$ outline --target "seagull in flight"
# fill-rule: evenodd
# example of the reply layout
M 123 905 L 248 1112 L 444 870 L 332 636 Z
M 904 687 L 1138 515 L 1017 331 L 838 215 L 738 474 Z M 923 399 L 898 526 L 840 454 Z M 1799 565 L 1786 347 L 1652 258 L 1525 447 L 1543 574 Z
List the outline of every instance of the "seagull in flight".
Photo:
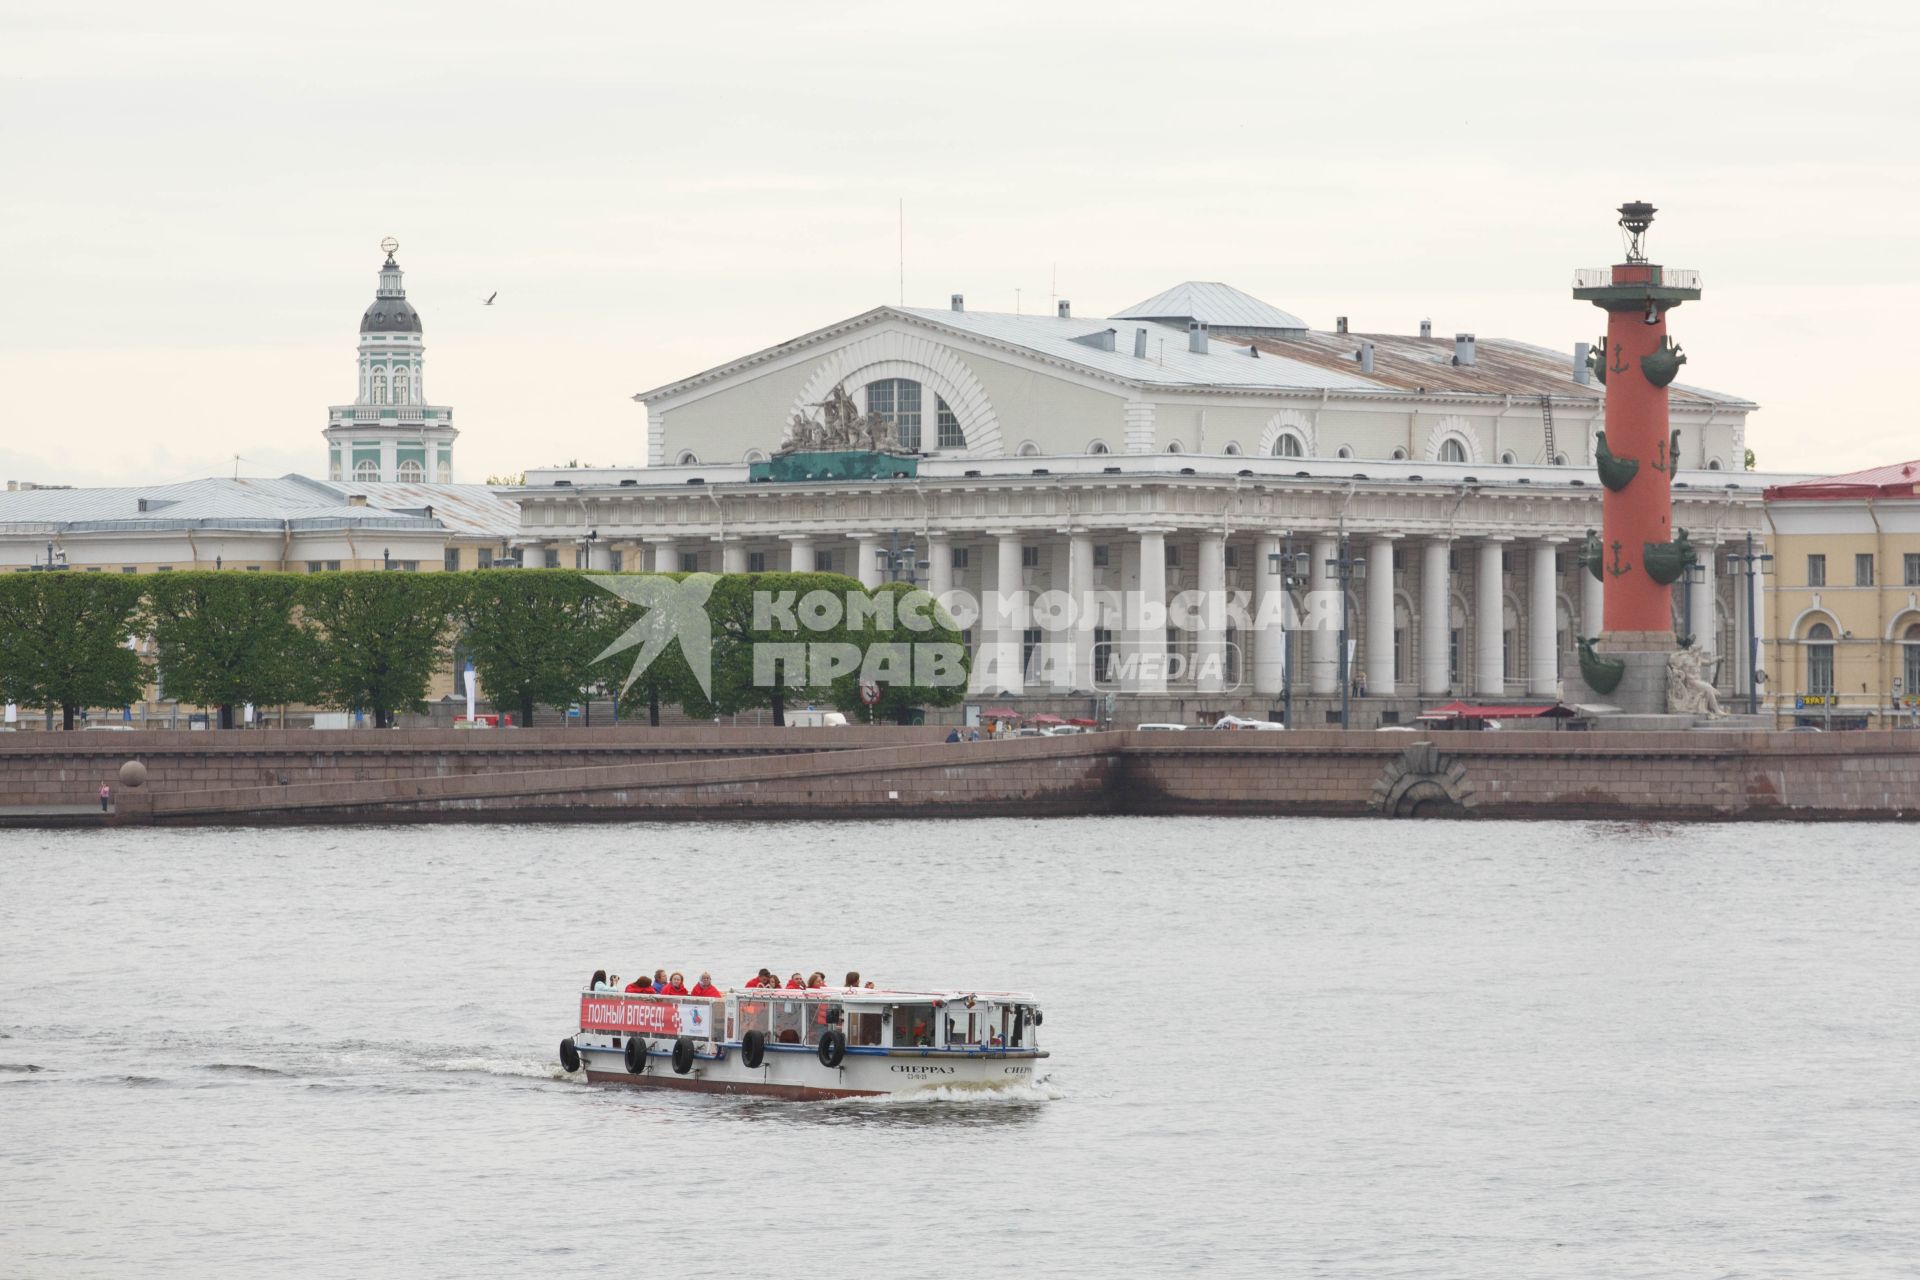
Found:
M 494 302 L 498 295 L 498 291 L 494 291 L 487 299 L 483 300 L 483 305 L 490 306 L 494 304 Z

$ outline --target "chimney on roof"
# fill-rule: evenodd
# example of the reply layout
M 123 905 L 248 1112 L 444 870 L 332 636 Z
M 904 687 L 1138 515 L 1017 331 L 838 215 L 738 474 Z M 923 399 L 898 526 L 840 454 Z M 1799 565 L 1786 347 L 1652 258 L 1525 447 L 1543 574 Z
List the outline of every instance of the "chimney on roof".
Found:
M 1070 301 L 1065 299 L 1060 299 L 1057 304 L 1057 317 L 1064 319 L 1071 318 Z
M 1134 358 L 1145 359 L 1147 354 L 1147 331 L 1143 328 L 1136 328 L 1134 337 L 1133 352 Z
M 964 312 L 964 295 L 959 293 L 955 293 L 951 295 L 950 304 L 951 310 L 955 312 Z
M 1475 362 L 1475 336 L 1470 333 L 1457 333 L 1455 337 L 1455 353 L 1452 362 L 1458 366 L 1472 366 Z
M 1189 348 L 1191 352 L 1205 354 L 1209 351 L 1207 326 L 1205 322 L 1194 320 L 1189 320 Z
M 1250 340 L 1246 348 L 1246 352 L 1250 357 L 1257 358 L 1261 355 L 1257 345 Z
M 137 511 L 143 513 L 148 512 L 148 500 L 145 498 L 139 498 L 137 501 Z
M 1371 374 L 1374 370 L 1374 344 L 1369 341 L 1363 341 L 1355 357 L 1359 364 L 1360 373 Z
M 1344 316 L 1340 316 L 1336 318 L 1336 333 L 1339 335 L 1346 335 L 1349 331 L 1348 317 Z
M 1420 324 L 1420 332 L 1419 336 L 1424 339 L 1432 338 L 1432 323 L 1430 319 L 1423 319 Z
M 1578 385 L 1590 385 L 1591 373 L 1589 362 L 1590 344 L 1585 342 L 1574 343 L 1572 362 L 1573 379 Z

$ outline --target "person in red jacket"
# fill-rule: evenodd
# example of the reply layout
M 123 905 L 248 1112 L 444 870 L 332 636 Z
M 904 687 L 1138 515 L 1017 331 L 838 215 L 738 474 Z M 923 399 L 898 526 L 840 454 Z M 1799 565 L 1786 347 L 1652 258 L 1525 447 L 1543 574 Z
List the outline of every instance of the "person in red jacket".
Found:
M 629 993 L 643 993 L 650 994 L 654 991 L 651 979 L 641 977 L 626 986 L 625 991 Z
M 670 976 L 662 994 L 674 996 L 685 996 L 689 994 L 684 982 L 683 974 L 675 972 Z
M 690 994 L 695 997 L 708 998 L 720 998 L 724 995 L 718 988 L 714 986 L 709 973 L 703 972 Z M 747 985 L 752 986 L 757 985 L 757 979 Z
M 787 989 L 804 989 L 806 984 L 799 973 L 795 971 L 785 985 Z

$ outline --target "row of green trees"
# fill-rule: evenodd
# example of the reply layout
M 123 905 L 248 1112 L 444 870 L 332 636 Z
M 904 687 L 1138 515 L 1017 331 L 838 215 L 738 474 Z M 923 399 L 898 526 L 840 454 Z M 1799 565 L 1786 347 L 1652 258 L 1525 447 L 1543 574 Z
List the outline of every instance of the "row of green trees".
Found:
M 597 692 L 617 697 L 623 714 L 645 712 L 656 725 L 665 706 L 702 718 L 767 708 L 778 725 L 794 700 L 822 702 L 850 712 L 861 710 L 860 670 L 788 661 L 771 684 L 756 647 L 801 642 L 857 649 L 869 670 L 885 669 L 878 715 L 905 721 L 916 706 L 952 705 L 964 695 L 964 680 L 916 681 L 927 665 L 886 659 L 938 645 L 960 654 L 960 633 L 924 592 L 896 583 L 865 591 L 857 581 L 832 574 L 734 574 L 713 579 L 703 606 L 712 677 L 704 689 L 678 638 L 657 653 L 641 676 L 626 686 L 637 648 L 619 641 L 647 630 L 651 607 L 596 586 L 594 573 L 554 569 L 457 573 L 347 572 L 312 574 L 180 572 L 142 576 L 63 572 L 0 574 L 0 701 L 59 710 L 68 729 L 80 709 L 134 703 L 157 677 L 167 698 L 218 710 L 222 727 L 232 727 L 237 706 L 299 704 L 370 712 L 382 728 L 403 711 L 423 709 L 432 678 L 458 659 L 473 662 L 486 700 L 528 723 L 537 705 L 564 705 Z M 769 597 L 791 601 L 814 592 L 869 604 L 798 635 L 781 624 L 793 614 L 765 607 Z

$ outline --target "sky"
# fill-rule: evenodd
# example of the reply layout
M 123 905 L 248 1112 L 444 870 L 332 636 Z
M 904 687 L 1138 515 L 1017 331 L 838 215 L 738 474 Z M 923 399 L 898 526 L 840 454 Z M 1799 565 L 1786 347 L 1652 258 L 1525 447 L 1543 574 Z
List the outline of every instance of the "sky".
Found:
M 630 396 L 889 302 L 935 307 L 960 291 L 971 309 L 1110 313 L 1185 279 L 1224 280 L 1327 329 L 1344 314 L 1357 332 L 1469 331 L 1565 349 L 1602 331 L 1602 313 L 1570 299 L 1571 271 L 1619 258 L 1615 205 L 1644 198 L 1661 209 L 1648 240 L 1653 260 L 1703 271 L 1706 296 L 1670 317 L 1691 382 L 1758 401 L 1747 435 L 1762 469 L 1827 473 L 1920 457 L 1905 324 L 1920 296 L 1919 8 L 1905 4 L 1439 2 L 1320 6 L 979 0 L 963 5 L 353 3 L 0 3 L 0 480 L 129 485 L 218 474 L 323 474 L 326 406 L 352 401 L 358 317 L 372 298 L 382 236 L 393 236 L 426 332 L 428 398 L 455 408 L 458 481 L 572 460 L 642 463 L 644 411 Z

